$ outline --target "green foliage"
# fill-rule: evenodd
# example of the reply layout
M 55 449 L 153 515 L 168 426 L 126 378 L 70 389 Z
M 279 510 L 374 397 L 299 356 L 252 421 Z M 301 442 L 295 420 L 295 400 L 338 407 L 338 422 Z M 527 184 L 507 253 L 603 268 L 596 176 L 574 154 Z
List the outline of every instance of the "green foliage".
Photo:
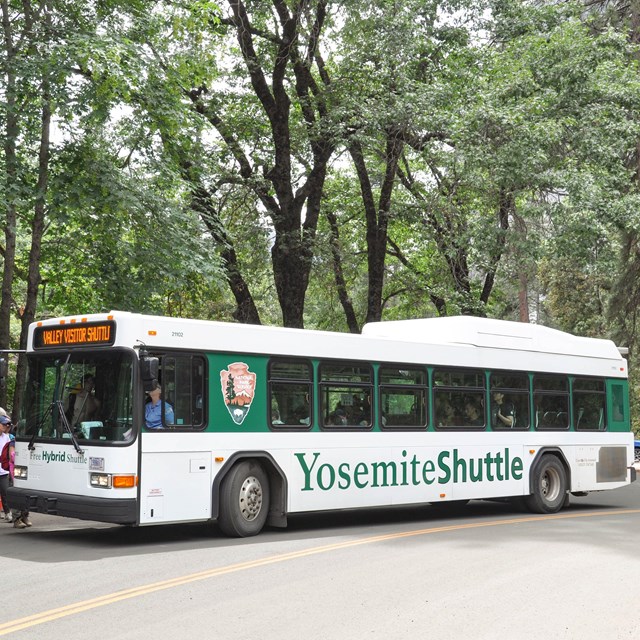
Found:
M 184 304 L 208 297 L 208 289 L 221 281 L 221 274 L 210 242 L 201 224 L 184 203 L 179 184 L 172 175 L 154 168 L 154 184 L 150 184 L 143 171 L 124 174 L 113 162 L 113 157 L 98 149 L 107 145 L 104 139 L 95 141 L 93 146 L 68 147 L 55 166 L 54 198 L 50 205 L 50 225 L 43 250 L 46 266 L 43 270 L 43 313 L 71 309 L 78 313 L 86 313 L 92 310 L 118 308 L 164 313 L 170 308 L 182 308 L 174 302 L 178 299 Z
M 315 34 L 311 17 L 320 0 L 307 2 L 297 24 L 298 65 L 317 35 L 319 44 L 306 97 L 300 98 L 293 63 L 284 72 L 283 90 L 289 100 L 287 154 L 276 157 L 272 128 L 242 55 L 227 2 L 160 3 L 147 0 L 51 0 L 50 26 L 40 19 L 14 59 L 5 47 L 0 54 L 2 80 L 13 72 L 21 98 L 15 179 L 0 181 L 0 205 L 17 207 L 17 248 L 11 308 L 19 309 L 25 298 L 37 177 L 42 106 L 50 104 L 54 117 L 38 315 L 85 312 L 113 308 L 232 320 L 237 304 L 228 285 L 230 249 L 264 323 L 283 323 L 273 251 L 280 224 L 292 240 L 292 265 L 304 249 L 313 251 L 312 272 L 303 315 L 308 327 L 348 330 L 335 281 L 338 266 L 359 324 L 368 316 L 369 241 L 359 178 L 348 151 L 355 143 L 361 147 L 374 202 L 379 203 L 388 165 L 388 140 L 401 140 L 402 153 L 392 189 L 382 303 L 384 319 L 467 313 L 517 319 L 523 311 L 533 320 L 585 335 L 611 336 L 630 345 L 634 371 L 637 331 L 640 216 L 638 141 L 640 137 L 640 79 L 634 22 L 621 2 L 588 13 L 583 3 L 510 0 L 445 2 L 417 0 L 329 0 L 323 29 Z M 271 91 L 281 30 L 272 2 L 247 2 L 256 57 Z M 318 142 L 333 151 L 323 189 L 318 229 L 303 230 L 308 210 L 303 206 L 294 225 L 274 206 L 308 197 L 306 181 L 318 156 Z M 16 33 L 25 27 L 24 4 L 10 0 L 11 24 Z M 271 179 L 280 170 L 290 179 L 290 194 Z M 3 87 L 0 121 L 4 134 L 8 107 Z M 336 243 L 326 214 L 334 214 L 340 236 Z M 0 150 L 0 167 L 6 175 L 6 147 Z M 48 97 L 42 92 L 42 77 L 51 79 Z

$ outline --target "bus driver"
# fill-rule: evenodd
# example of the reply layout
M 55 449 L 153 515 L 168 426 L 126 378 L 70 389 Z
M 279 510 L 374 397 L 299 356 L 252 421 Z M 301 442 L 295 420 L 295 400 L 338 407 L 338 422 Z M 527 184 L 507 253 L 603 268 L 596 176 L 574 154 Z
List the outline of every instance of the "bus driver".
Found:
M 156 383 L 155 388 L 148 392 L 149 400 L 145 406 L 145 420 L 147 428 L 152 429 L 159 429 L 163 428 L 162 417 L 162 409 L 164 405 L 164 420 L 165 424 L 174 424 L 175 420 L 174 415 L 174 411 L 172 405 L 167 402 L 160 400 L 161 392 L 161 387 L 159 383 Z

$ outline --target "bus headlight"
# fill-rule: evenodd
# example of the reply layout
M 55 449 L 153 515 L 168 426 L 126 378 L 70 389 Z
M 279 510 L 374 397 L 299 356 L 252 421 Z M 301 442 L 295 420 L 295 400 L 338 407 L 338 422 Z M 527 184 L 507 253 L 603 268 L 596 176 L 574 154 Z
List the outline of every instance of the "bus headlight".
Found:
M 108 489 L 112 487 L 111 474 L 96 473 L 90 473 L 90 486 L 98 488 L 106 488 Z
M 19 479 L 26 480 L 28 477 L 28 468 L 29 467 L 16 465 L 14 469 L 14 479 Z
M 137 486 L 137 476 L 133 474 L 120 474 L 90 473 L 90 485 L 93 487 L 110 489 L 133 488 Z

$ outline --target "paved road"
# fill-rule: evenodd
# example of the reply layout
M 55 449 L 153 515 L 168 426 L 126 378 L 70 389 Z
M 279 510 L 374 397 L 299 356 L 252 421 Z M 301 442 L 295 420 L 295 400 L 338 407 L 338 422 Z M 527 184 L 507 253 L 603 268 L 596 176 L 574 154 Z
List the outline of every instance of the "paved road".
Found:
M 283 640 L 400 638 L 459 639 L 527 638 L 598 640 L 640 637 L 638 581 L 639 574 L 640 487 L 640 483 L 620 490 L 573 499 L 571 507 L 556 516 L 542 517 L 515 511 L 505 504 L 476 501 L 449 514 L 430 508 L 379 510 L 296 517 L 287 530 L 270 530 L 253 539 L 229 540 L 207 525 L 169 526 L 133 529 L 34 515 L 34 528 L 21 531 L 0 522 L 0 568 L 7 595 L 0 623 L 0 633 L 19 640 L 125 639 L 193 638 Z

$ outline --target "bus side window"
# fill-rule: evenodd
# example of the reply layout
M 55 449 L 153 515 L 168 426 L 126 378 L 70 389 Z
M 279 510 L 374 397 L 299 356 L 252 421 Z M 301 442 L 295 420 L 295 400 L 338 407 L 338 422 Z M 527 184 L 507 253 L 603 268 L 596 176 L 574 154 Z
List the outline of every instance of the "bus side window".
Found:
M 162 365 L 162 381 L 164 388 L 164 398 L 174 409 L 175 423 L 166 427 L 200 429 L 204 426 L 204 395 L 205 363 L 203 357 L 195 355 L 174 355 L 163 358 Z
M 425 429 L 427 424 L 427 377 L 426 370 L 408 366 L 397 367 L 383 366 L 379 369 L 380 391 L 380 423 L 383 428 L 416 429 Z
M 269 373 L 270 423 L 272 428 L 277 429 L 295 428 L 300 429 L 306 429 L 311 425 L 312 409 L 312 370 L 309 362 L 296 360 L 289 361 L 273 360 L 269 366 Z
M 605 401 L 606 393 L 604 380 L 581 378 L 575 378 L 572 386 L 573 402 L 573 411 L 575 424 L 575 428 L 579 430 L 602 430 L 606 428 L 605 419 Z
M 434 425 L 436 429 L 453 427 L 454 428 L 484 429 L 486 425 L 484 406 L 485 386 L 484 372 L 478 370 L 466 369 L 439 369 L 434 371 Z M 472 425 L 465 416 L 465 405 L 473 405 L 479 413 Z
M 626 409 L 628 406 L 628 399 L 626 396 L 628 392 L 625 385 L 617 381 L 611 383 L 611 396 L 611 418 L 612 422 L 611 427 L 615 424 L 618 426 L 622 425 L 625 430 L 629 428 L 628 422 L 629 416 Z
M 536 429 L 550 429 L 557 430 L 568 429 L 569 396 L 568 381 L 566 376 L 556 375 L 535 375 L 534 380 L 534 404 L 536 408 Z
M 340 362 L 323 362 L 320 366 L 320 378 L 321 408 L 323 419 L 322 426 L 329 429 L 368 429 L 373 428 L 373 412 L 371 401 L 373 394 L 373 372 L 371 367 L 360 363 Z M 335 416 L 339 416 L 340 420 L 335 420 Z
M 530 422 L 529 415 L 529 379 L 527 375 L 508 372 L 492 372 L 490 379 L 490 412 L 492 429 L 514 429 L 525 430 L 529 429 Z

